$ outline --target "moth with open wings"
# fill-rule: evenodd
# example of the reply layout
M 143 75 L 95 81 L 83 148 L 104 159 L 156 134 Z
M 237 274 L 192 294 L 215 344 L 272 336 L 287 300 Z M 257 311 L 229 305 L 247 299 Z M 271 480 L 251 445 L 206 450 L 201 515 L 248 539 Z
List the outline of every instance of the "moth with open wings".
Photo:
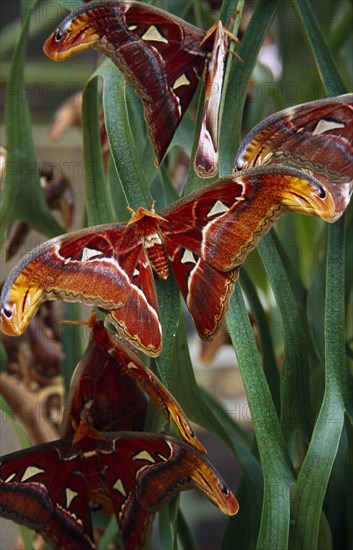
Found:
M 89 503 L 103 513 L 115 513 L 120 527 L 126 550 L 136 550 L 143 547 L 152 520 L 157 510 L 182 490 L 197 488 L 225 514 L 232 515 L 238 512 L 238 503 L 218 473 L 206 458 L 184 442 L 169 436 L 136 432 L 99 432 L 81 420 L 73 439 L 63 439 L 7 455 L 0 458 L 0 515 L 6 517 L 37 531 L 56 548 L 63 550 L 96 549 L 93 537 Z
M 268 134 L 271 152 L 260 161 L 269 165 L 239 171 L 207 185 L 175 202 L 159 213 L 139 208 L 127 224 L 112 224 L 94 227 L 53 239 L 35 249 L 24 257 L 10 274 L 3 288 L 1 299 L 2 328 L 7 334 L 17 335 L 23 332 L 43 300 L 60 298 L 66 301 L 78 301 L 102 308 L 115 327 L 138 348 L 151 355 L 157 355 L 161 352 L 162 336 L 152 269 L 162 278 L 167 278 L 171 268 L 201 338 L 210 340 L 220 327 L 241 265 L 248 254 L 281 214 L 288 210 L 320 217 L 329 222 L 335 221 L 345 211 L 352 190 L 353 170 L 352 130 L 353 126 L 353 94 L 308 103 L 281 113 L 279 117 L 266 119 L 258 132 L 247 145 L 250 157 L 261 158 L 256 151 L 266 149 Z M 281 120 L 283 125 L 279 163 L 270 163 L 275 156 L 272 135 L 281 131 Z M 301 121 L 300 113 L 310 113 L 304 127 Z M 302 141 L 299 154 L 293 147 L 293 138 L 296 144 Z M 282 164 L 284 158 L 292 163 L 291 168 Z M 294 127 L 288 132 L 289 123 Z
M 142 101 L 149 134 L 153 147 L 157 165 L 161 162 L 180 122 L 194 95 L 202 74 L 205 68 L 205 101 L 201 129 L 194 166 L 200 177 L 213 177 L 218 172 L 218 112 L 220 103 L 225 61 L 229 42 L 238 40 L 218 21 L 207 32 L 165 11 L 144 3 L 128 0 L 110 1 L 91 1 L 67 16 L 45 43 L 44 50 L 47 56 L 56 61 L 61 61 L 88 49 L 95 49 L 108 56 L 124 75 Z

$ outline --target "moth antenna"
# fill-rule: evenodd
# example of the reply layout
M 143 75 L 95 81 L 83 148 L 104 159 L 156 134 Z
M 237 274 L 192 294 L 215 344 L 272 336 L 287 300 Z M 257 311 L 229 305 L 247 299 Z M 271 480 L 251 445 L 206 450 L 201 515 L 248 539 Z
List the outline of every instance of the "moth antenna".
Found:
M 229 31 L 228 27 L 223 26 L 223 31 L 226 36 L 233 42 L 234 42 L 241 47 L 242 47 L 240 40 L 231 32 Z
M 151 210 L 154 214 L 156 211 L 156 207 L 155 209 L 156 204 L 156 200 L 154 199 L 153 198 L 151 206 Z M 127 206 L 127 208 L 131 215 L 132 216 L 134 215 L 136 211 L 134 209 L 129 206 Z
M 130 211 L 131 215 L 131 219 L 127 222 L 127 226 L 131 225 L 139 221 L 145 217 L 156 218 L 154 219 L 166 221 L 168 221 L 155 212 L 155 205 L 156 201 L 154 199 L 150 210 L 145 209 L 144 207 L 139 207 L 136 211 L 128 207 L 129 212 Z
M 230 31 L 229 30 L 234 24 L 236 19 L 240 13 L 240 10 L 238 9 L 236 10 L 235 10 L 229 18 L 225 26 L 226 30 Z

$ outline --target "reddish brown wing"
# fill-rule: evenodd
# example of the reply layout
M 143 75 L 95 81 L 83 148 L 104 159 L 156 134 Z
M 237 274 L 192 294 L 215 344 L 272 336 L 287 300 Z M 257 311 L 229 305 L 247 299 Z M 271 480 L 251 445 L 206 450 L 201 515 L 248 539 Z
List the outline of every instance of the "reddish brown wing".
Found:
M 104 310 L 112 323 L 137 347 L 152 355 L 159 355 L 161 347 L 161 330 L 153 276 L 142 239 L 134 225 L 126 227 L 123 223 L 95 227 L 53 239 L 35 249 L 24 257 L 11 273 L 3 289 L 2 296 L 2 329 L 10 335 L 22 334 L 43 300 L 60 298 L 66 301 L 77 301 L 90 305 L 96 305 Z
M 197 330 L 201 338 L 206 340 L 211 339 L 220 327 L 227 311 L 234 286 L 239 274 L 239 269 L 236 268 L 230 271 L 220 271 L 214 268 L 191 251 L 183 246 L 178 246 L 176 242 L 168 242 L 167 247 L 170 257 L 171 266 L 182 295 L 193 319 Z
M 309 176 L 289 168 L 270 167 L 261 169 L 253 169 L 238 175 L 229 176 L 208 185 L 178 201 L 160 213 L 165 221 L 160 223 L 168 256 L 174 273 L 182 293 L 195 322 L 198 332 L 202 338 L 210 338 L 217 330 L 227 310 L 229 300 L 240 266 L 250 251 L 254 249 L 261 236 L 268 231 L 281 213 L 288 210 L 319 216 L 331 221 L 335 218 L 335 206 L 330 192 L 325 194 L 317 181 Z
M 109 488 L 117 519 L 124 540 L 125 550 L 133 550 L 142 548 L 155 512 L 180 491 L 198 487 L 222 512 L 232 515 L 238 512 L 238 503 L 233 495 L 217 472 L 207 460 L 188 445 L 174 438 L 160 435 L 129 433 L 125 432 L 117 438 L 112 434 L 114 448 L 119 462 L 112 455 L 105 457 L 108 468 L 104 468 L 104 473 L 106 484 Z
M 76 369 L 72 378 L 60 428 L 62 437 L 72 437 L 82 419 L 99 431 L 143 430 L 147 409 L 147 401 L 145 395 L 132 378 L 124 373 L 121 362 L 108 353 L 108 349 L 97 345 L 96 338 L 89 342 L 88 346 Z M 97 322 L 92 329 L 106 331 L 102 322 Z
M 143 430 L 146 413 L 146 399 L 140 388 L 144 389 L 156 406 L 168 421 L 172 418 L 179 430 L 184 440 L 201 452 L 206 453 L 204 447 L 196 437 L 183 411 L 177 402 L 152 371 L 144 365 L 140 358 L 117 337 L 105 328 L 103 323 L 96 320 L 94 314 L 90 322 L 92 339 L 75 371 L 70 387 L 61 425 L 61 433 L 63 437 L 73 436 L 81 420 L 85 420 L 89 425 L 100 431 Z
M 88 494 L 86 486 L 86 482 L 78 465 L 77 453 L 71 449 L 71 440 L 61 440 L 55 442 L 35 447 L 7 455 L 0 459 L 0 515 L 37 531 L 55 548 L 62 550 L 81 550 L 94 549 L 92 528 L 88 503 Z
M 128 377 L 130 382 L 135 381 L 140 385 L 149 396 L 155 405 L 169 422 L 171 417 L 179 430 L 181 435 L 185 441 L 202 453 L 206 453 L 205 449 L 194 433 L 185 414 L 178 403 L 167 389 L 158 378 L 124 342 L 105 328 L 102 322 L 96 322 L 92 327 L 92 338 L 103 354 L 109 358 L 109 364 L 111 369 L 118 370 Z M 107 385 L 110 381 L 108 377 L 100 376 L 97 372 L 97 375 L 102 382 L 100 394 L 105 387 L 109 391 Z M 119 400 L 116 396 L 112 396 L 110 403 L 110 410 L 115 409 L 115 401 L 118 405 Z M 95 380 L 95 388 L 97 388 L 97 377 Z M 104 426 L 104 431 L 108 431 L 108 428 Z M 108 375 L 113 379 L 112 373 Z M 97 413 L 93 413 L 94 419 Z M 111 382 L 115 386 L 112 379 Z
M 158 164 L 162 159 L 180 121 L 193 96 L 204 68 L 206 55 L 212 50 L 213 44 L 208 41 L 201 46 L 205 32 L 162 10 L 139 2 L 89 2 L 68 16 L 48 39 L 43 47 L 45 52 L 50 58 L 60 61 L 87 49 L 94 48 L 104 53 L 117 65 L 143 102 L 149 133 Z
M 258 124 L 246 137 L 240 146 L 235 161 L 235 170 L 242 170 L 265 164 L 287 162 L 299 168 L 309 169 L 317 178 L 321 173 L 334 182 L 347 183 L 353 181 L 353 94 L 346 95 L 305 103 L 278 112 L 268 117 Z
M 276 113 L 259 123 L 246 137 L 239 148 L 235 161 L 235 170 L 247 169 L 258 165 L 285 163 L 310 172 L 334 195 L 337 213 L 342 213 L 346 208 L 353 189 L 353 94 L 347 94 L 341 96 L 314 101 L 293 107 Z
M 198 488 L 223 512 L 230 515 L 237 513 L 239 504 L 218 473 L 204 457 L 187 444 L 166 436 L 133 432 L 99 433 L 85 423 L 81 423 L 72 440 L 61 440 L 2 457 L 0 467 L 0 514 L 37 530 L 56 548 L 63 550 L 80 550 L 94 548 L 88 502 L 92 503 L 106 513 L 115 513 L 122 534 L 125 550 L 134 550 L 142 548 L 155 512 L 167 501 L 182 490 Z

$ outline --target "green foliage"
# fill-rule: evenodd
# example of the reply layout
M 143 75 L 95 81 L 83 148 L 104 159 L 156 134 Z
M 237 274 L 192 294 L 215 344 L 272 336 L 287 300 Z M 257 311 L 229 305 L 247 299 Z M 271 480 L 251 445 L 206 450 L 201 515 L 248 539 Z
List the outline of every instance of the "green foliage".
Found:
M 248 260 L 232 298 L 227 323 L 239 364 L 253 423 L 254 441 L 196 382 L 189 355 L 180 307 L 178 290 L 173 279 L 157 283 L 163 328 L 163 353 L 156 361 L 160 377 L 174 394 L 190 418 L 219 436 L 231 449 L 242 468 L 243 475 L 238 494 L 240 513 L 228 521 L 221 549 L 240 548 L 347 548 L 353 546 L 353 535 L 348 518 L 351 513 L 353 436 L 351 379 L 352 357 L 352 280 L 350 271 L 353 255 L 351 238 L 345 239 L 345 234 L 352 231 L 352 207 L 343 218 L 327 229 L 321 221 L 288 215 L 259 244 L 258 249 L 264 268 L 254 270 Z M 241 40 L 241 65 L 229 55 L 220 121 L 220 175 L 230 173 L 241 134 L 271 111 L 327 95 L 337 95 L 352 87 L 353 78 L 350 53 L 353 41 L 352 4 L 348 1 L 295 0 L 291 1 L 260 0 L 243 11 L 243 1 L 224 0 L 221 13 L 224 21 L 239 8 L 237 25 L 243 16 L 247 25 Z M 167 161 L 157 173 L 140 109 L 118 70 L 105 58 L 86 84 L 83 105 L 83 130 L 87 218 L 89 226 L 123 219 L 126 205 L 150 207 L 154 196 L 160 209 L 176 195 L 171 187 Z M 46 207 L 40 190 L 28 109 L 23 93 L 23 74 L 30 10 L 24 10 L 22 29 L 13 54 L 5 112 L 6 136 L 10 165 L 20 167 L 7 175 L 0 211 L 4 230 L 14 219 L 22 218 L 49 237 L 62 231 Z M 176 549 L 178 531 L 182 548 L 192 548 L 187 518 L 179 513 L 174 502 L 160 514 L 160 529 L 163 542 Z M 283 74 L 277 82 L 257 61 L 258 53 L 270 28 L 276 40 L 283 63 Z M 199 25 L 212 19 L 204 3 L 184 1 L 161 6 Z M 101 154 L 98 120 L 101 99 L 111 152 L 108 182 L 105 176 Z M 271 287 L 278 311 L 267 312 L 255 291 L 258 286 L 265 290 Z M 173 143 L 191 146 L 190 131 L 192 124 L 187 113 Z M 256 343 L 241 290 L 246 294 L 259 331 L 260 350 Z M 203 184 L 190 167 L 186 188 L 187 192 Z M 272 329 L 276 313 L 281 318 L 282 336 L 274 339 Z M 78 352 L 76 344 L 66 348 L 67 363 L 72 363 Z M 106 544 L 115 535 L 116 528 L 113 522 L 103 539 Z M 202 91 L 195 121 L 199 125 L 203 96 Z M 291 259 L 293 234 L 298 255 Z M 283 349 L 283 360 L 280 374 L 277 366 Z M 318 258 L 314 251 L 318 244 L 322 253 Z M 65 7 L 79 2 L 60 2 Z M 98 83 L 102 82 L 101 98 Z
M 5 116 L 6 138 L 6 145 L 8 150 L 6 175 L 4 185 L 4 191 L 0 206 L 0 242 L 3 242 L 5 231 L 15 219 L 24 219 L 33 227 L 49 236 L 54 236 L 62 233 L 63 229 L 52 216 L 46 204 L 40 186 L 38 166 L 32 136 L 29 112 L 25 94 L 23 75 L 24 70 L 26 45 L 30 21 L 31 11 L 37 2 L 33 2 L 23 3 L 23 22 L 20 34 L 13 54 L 10 75 L 6 92 Z

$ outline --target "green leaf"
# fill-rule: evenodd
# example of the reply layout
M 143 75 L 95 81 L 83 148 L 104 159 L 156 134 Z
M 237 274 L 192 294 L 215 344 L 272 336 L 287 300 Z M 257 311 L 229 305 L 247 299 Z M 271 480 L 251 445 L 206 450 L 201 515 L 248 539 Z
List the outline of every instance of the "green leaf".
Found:
M 325 304 L 322 298 L 325 288 L 326 278 L 325 261 L 320 261 L 312 275 L 310 286 L 308 291 L 307 308 L 307 315 L 311 333 L 312 335 L 312 340 L 321 363 L 323 364 L 325 359 L 324 344 L 324 316 Z
M 345 502 L 345 506 L 346 510 L 345 519 L 347 527 L 347 543 L 346 547 L 348 548 L 352 547 L 353 543 L 353 526 L 350 520 L 352 516 L 353 512 L 353 503 L 351 497 L 353 490 L 353 474 L 351 466 L 353 462 L 353 425 L 347 414 L 346 416 L 346 424 L 348 447 L 348 451 L 346 457 L 346 472 L 345 479 L 346 485 Z
M 88 226 L 92 226 L 107 223 L 114 221 L 113 219 L 108 192 L 108 188 L 105 181 L 104 170 L 101 151 L 102 150 L 99 123 L 98 79 L 99 70 L 94 73 L 86 85 L 83 93 L 82 116 L 84 156 L 85 182 L 86 205 L 87 221 Z
M 31 122 L 26 97 L 23 77 L 25 62 L 25 55 L 31 14 L 36 2 L 23 3 L 23 25 L 12 57 L 10 75 L 6 91 L 4 116 L 7 153 L 6 171 L 2 201 L 0 207 L 1 232 L 0 241 L 4 236 L 4 230 L 17 219 L 25 220 L 34 228 L 50 237 L 52 237 L 65 232 L 62 226 L 55 220 L 46 204 L 40 185 L 39 169 L 31 132 Z
M 231 302 L 227 319 L 228 330 L 234 345 L 243 382 L 247 397 L 262 465 L 264 478 L 264 493 L 263 510 L 257 548 L 273 548 L 286 547 L 289 531 L 290 514 L 289 499 L 289 488 L 294 482 L 294 475 L 279 422 L 262 367 L 260 358 L 240 288 L 237 283 Z
M 254 519 L 254 510 L 253 506 L 254 500 L 243 478 L 237 493 L 237 498 L 240 504 L 240 506 L 238 514 L 229 518 L 224 532 L 221 544 L 221 550 L 228 550 L 234 547 L 234 540 L 238 548 L 255 548 L 255 544 L 260 525 L 261 513 L 261 506 L 258 517 Z M 261 490 L 256 496 L 255 502 L 260 501 L 260 505 L 262 504 L 263 492 L 263 486 L 261 486 Z
M 328 242 L 326 281 L 325 320 L 325 356 L 326 384 L 324 397 L 307 453 L 299 474 L 292 506 L 292 511 L 294 519 L 292 537 L 293 548 L 312 548 L 316 546 L 318 540 L 322 506 L 334 461 L 336 456 L 343 427 L 346 395 L 346 382 L 344 332 L 344 246 L 345 240 L 344 219 L 342 218 L 330 228 Z
M 115 166 L 112 158 L 110 154 L 108 165 L 108 182 L 110 195 L 112 203 L 112 207 L 114 211 L 114 219 L 120 222 L 126 222 L 132 217 L 128 209 L 128 205 L 126 197 L 118 174 L 115 168 Z
M 2 414 L 6 415 L 6 418 L 8 418 L 12 420 L 14 419 L 14 414 L 12 410 L 5 399 L 0 394 L 0 410 Z
M 241 285 L 245 292 L 256 320 L 256 326 L 259 332 L 261 343 L 261 348 L 263 360 L 263 365 L 265 374 L 278 415 L 280 410 L 280 384 L 278 368 L 270 330 L 270 322 L 269 315 L 266 314 L 257 295 L 256 290 L 247 274 L 245 270 L 241 270 L 240 279 Z
M 261 513 L 262 491 L 262 477 L 259 463 L 249 450 L 249 440 L 244 432 L 223 407 L 203 389 L 197 385 L 188 350 L 185 334 L 183 318 L 181 318 L 175 343 L 173 359 L 170 367 L 171 371 L 171 384 L 170 389 L 181 405 L 187 416 L 192 420 L 218 436 L 235 452 L 244 473 L 246 487 L 252 501 L 251 513 L 253 525 L 259 525 Z
M 308 240 L 307 234 L 314 234 L 314 228 L 301 234 L 298 230 L 298 226 L 300 226 L 302 221 L 308 219 L 304 216 L 298 216 L 298 214 L 292 212 L 288 212 L 285 217 L 281 219 L 277 225 L 277 229 L 271 233 L 272 238 L 278 255 L 285 271 L 295 300 L 299 311 L 304 310 L 307 298 L 307 292 L 302 279 L 302 274 L 299 270 L 296 253 L 291 260 L 287 252 L 293 244 L 293 234 L 297 241 L 295 244 L 297 250 L 299 250 L 298 255 L 302 258 L 301 253 L 305 256 L 304 246 L 302 244 L 303 241 Z M 316 222 L 316 226 L 320 224 L 321 220 L 314 219 L 310 221 Z M 278 233 L 281 238 L 277 238 Z M 271 250 L 268 251 L 271 255 Z M 301 263 L 303 265 L 304 259 Z M 269 262 L 271 257 L 269 256 Z M 283 222 L 281 227 L 281 222 Z
M 83 144 L 85 175 L 86 209 L 87 215 L 87 223 L 89 226 L 112 222 L 113 218 L 107 186 L 105 181 L 104 170 L 101 151 L 102 147 L 99 125 L 98 79 L 98 75 L 94 73 L 86 85 L 83 93 L 82 112 Z
M 345 87 L 343 83 L 325 39 L 321 31 L 313 9 L 309 0 L 293 0 L 293 4 L 302 27 L 303 32 L 312 52 L 316 65 L 327 94 L 330 96 L 338 95 L 345 92 Z
M 281 419 L 282 427 L 292 455 L 298 452 L 298 445 L 303 445 L 309 431 L 308 415 L 310 410 L 309 403 L 308 372 L 310 364 L 308 354 L 307 338 L 304 333 L 302 318 L 298 309 L 285 267 L 277 251 L 274 240 L 275 235 L 273 231 L 263 237 L 258 246 L 259 251 L 264 263 L 282 320 L 283 332 L 285 347 L 281 379 Z
M 33 545 L 35 533 L 34 531 L 22 525 L 19 526 L 20 531 L 20 535 L 22 540 L 23 546 L 25 549 L 28 548 L 33 548 Z
M 98 73 L 103 77 L 103 104 L 105 121 L 112 157 L 128 203 L 135 210 L 140 206 L 147 208 L 151 208 L 152 201 L 139 160 L 130 126 L 127 108 L 125 82 L 122 74 L 113 64 L 109 59 L 102 63 Z
M 349 444 L 347 428 L 347 423 L 342 431 L 338 451 L 334 462 L 330 479 L 325 497 L 324 509 L 328 523 L 331 528 L 332 548 L 348 548 L 351 546 L 348 541 L 349 525 L 350 521 L 344 521 L 345 517 L 349 517 L 347 514 L 347 500 L 344 495 L 350 495 L 352 487 L 349 486 L 350 471 L 350 463 L 348 458 L 349 454 Z
M 176 550 L 176 544 L 177 540 L 175 526 L 176 528 L 176 522 L 177 512 L 179 500 L 179 495 L 172 500 L 172 501 L 167 504 L 160 510 L 158 514 L 159 522 L 159 530 L 161 546 L 163 548 L 167 548 L 171 550 Z
M 161 355 L 155 360 L 157 365 L 158 371 L 163 382 L 167 388 L 171 388 L 171 364 L 180 315 L 180 295 L 178 287 L 174 278 L 170 275 L 166 281 L 156 280 L 156 284 L 158 301 L 160 311 L 163 336 L 163 346 Z
M 181 542 L 181 545 L 184 550 L 196 550 L 193 539 L 191 531 L 187 523 L 184 515 L 179 507 L 177 521 L 177 530 L 178 536 Z
M 136 94 L 131 85 L 126 84 L 126 100 L 128 117 L 131 131 L 139 160 L 139 165 L 142 165 L 144 168 L 143 172 L 145 181 L 149 185 L 158 171 L 154 164 L 155 158 L 151 141 L 148 135 L 146 122 L 144 116 L 143 104 L 140 98 Z
M 118 525 L 114 514 L 111 514 L 110 520 L 106 529 L 99 543 L 98 550 L 106 550 L 110 545 L 112 541 L 117 539 L 117 542 L 122 543 L 122 540 L 119 531 Z

